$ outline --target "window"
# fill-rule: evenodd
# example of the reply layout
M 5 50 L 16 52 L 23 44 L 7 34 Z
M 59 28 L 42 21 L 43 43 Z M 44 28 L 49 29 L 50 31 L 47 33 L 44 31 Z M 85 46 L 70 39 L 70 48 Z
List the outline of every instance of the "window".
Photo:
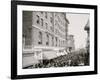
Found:
M 46 29 L 48 29 L 48 24 L 46 22 Z
M 37 19 L 36 23 L 39 24 L 40 24 L 39 17 L 37 14 Z
M 52 46 L 54 46 L 54 37 L 52 37 Z
M 41 26 L 43 26 L 43 19 L 41 17 Z
M 65 45 L 65 41 L 63 41 L 63 45 Z
M 50 17 L 50 21 L 53 25 L 53 19 L 54 18 Z
M 56 47 L 57 45 L 57 36 L 56 38 Z
M 39 36 L 37 37 L 39 37 L 39 41 L 38 44 L 42 44 L 42 32 L 39 32 Z
M 45 12 L 45 18 L 47 18 L 47 12 Z
M 46 45 L 49 45 L 49 35 L 48 34 L 46 35 L 47 37 Z
M 57 15 L 57 13 L 55 13 L 55 18 Z
M 59 41 L 59 47 L 60 45 L 60 39 Z
M 43 12 L 40 13 L 43 14 Z

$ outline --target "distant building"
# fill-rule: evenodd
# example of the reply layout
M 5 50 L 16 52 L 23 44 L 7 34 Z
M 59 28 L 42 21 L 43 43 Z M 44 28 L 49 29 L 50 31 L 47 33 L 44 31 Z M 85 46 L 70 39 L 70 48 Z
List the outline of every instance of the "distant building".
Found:
M 74 51 L 75 50 L 75 46 L 74 41 L 75 43 L 74 38 L 74 36 L 72 35 L 68 35 L 67 38 L 67 48 L 68 52 Z
M 33 59 L 40 60 L 43 58 L 43 54 L 41 53 L 37 53 L 33 52 L 37 50 L 34 49 L 39 49 L 40 51 L 40 52 L 44 50 L 45 49 L 49 49 L 53 47 L 60 48 L 65 48 L 67 43 L 67 39 L 68 25 L 69 23 L 66 17 L 66 14 L 62 12 L 48 12 L 32 11 L 23 11 L 23 55 L 26 55 L 27 54 L 29 55 L 23 58 L 23 65 L 27 63 L 27 64 L 31 64 L 27 62 L 28 61 L 28 59 L 32 58 L 33 62 L 34 60 Z M 28 54 L 29 52 L 30 53 L 32 54 Z M 35 55 L 35 59 L 34 57 Z M 27 61 L 25 60 L 27 59 Z M 30 62 L 32 62 L 31 60 Z
M 85 26 L 84 30 L 88 31 L 87 32 L 88 37 L 87 35 L 87 41 L 86 48 L 89 53 L 90 41 L 89 39 L 90 37 L 89 33 L 90 35 L 90 21 L 88 20 L 86 25 Z

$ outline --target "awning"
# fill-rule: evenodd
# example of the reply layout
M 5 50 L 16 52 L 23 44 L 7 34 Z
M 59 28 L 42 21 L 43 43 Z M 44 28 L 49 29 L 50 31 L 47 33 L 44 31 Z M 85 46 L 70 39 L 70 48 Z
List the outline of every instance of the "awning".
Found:
M 67 52 L 66 51 L 60 52 L 55 50 L 53 51 L 47 51 L 43 52 L 43 59 L 46 60 L 44 59 L 48 60 L 58 57 L 62 55 L 67 55 Z
M 43 52 L 43 60 L 48 60 L 58 57 L 57 54 L 57 52 L 55 51 L 47 51 Z

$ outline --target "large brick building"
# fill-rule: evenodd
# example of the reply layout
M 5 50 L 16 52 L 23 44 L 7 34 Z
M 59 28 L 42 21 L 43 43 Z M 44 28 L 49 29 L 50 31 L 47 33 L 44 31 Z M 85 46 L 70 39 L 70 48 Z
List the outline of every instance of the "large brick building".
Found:
M 23 66 L 26 66 L 34 63 L 35 62 L 32 62 L 38 59 L 43 59 L 43 55 L 42 51 L 49 49 L 55 49 L 55 48 L 59 50 L 60 49 L 66 49 L 67 43 L 67 37 L 68 27 L 68 23 L 69 23 L 66 17 L 66 13 L 60 12 L 49 12 L 33 11 L 23 11 Z M 48 56 L 50 54 L 49 52 Z M 54 56 L 52 55 L 51 55 L 52 57 Z M 37 51 L 36 53 L 34 52 Z M 35 60 L 33 60 L 34 58 Z

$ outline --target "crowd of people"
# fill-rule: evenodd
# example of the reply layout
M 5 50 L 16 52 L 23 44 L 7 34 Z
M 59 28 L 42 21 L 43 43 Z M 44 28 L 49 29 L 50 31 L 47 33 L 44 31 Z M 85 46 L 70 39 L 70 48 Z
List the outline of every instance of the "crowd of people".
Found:
M 56 67 L 61 67 L 74 66 L 82 66 L 89 65 L 89 53 L 80 52 L 76 53 L 77 52 L 73 52 L 71 53 L 57 57 L 53 59 L 48 60 L 44 60 L 40 61 L 40 63 L 34 65 L 30 68 L 43 68 Z

